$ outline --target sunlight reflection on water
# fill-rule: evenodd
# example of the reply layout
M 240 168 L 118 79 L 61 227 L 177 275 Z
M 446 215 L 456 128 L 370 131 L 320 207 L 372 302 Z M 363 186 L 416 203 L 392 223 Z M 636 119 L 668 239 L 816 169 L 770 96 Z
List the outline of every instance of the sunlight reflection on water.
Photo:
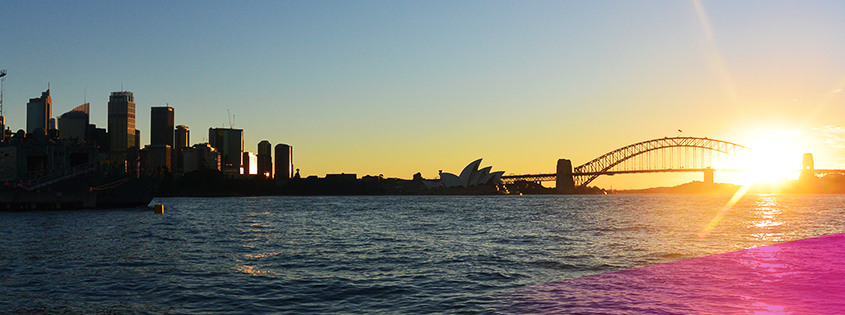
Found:
M 795 240 L 845 232 L 845 196 L 784 195 L 747 195 L 737 202 L 704 239 L 697 235 L 732 197 L 728 195 L 619 195 L 613 196 L 457 196 L 190 198 L 159 199 L 169 209 L 163 217 L 136 210 L 12 213 L 0 215 L 0 285 L 0 309 L 15 313 L 61 313 L 62 304 L 81 303 L 76 313 L 194 313 L 224 312 L 255 313 L 458 313 L 498 313 L 512 302 L 502 298 L 502 291 L 568 279 L 598 291 L 594 301 L 616 296 L 625 302 L 624 289 L 635 286 L 638 297 L 669 288 L 701 292 L 707 276 L 734 278 L 718 265 L 693 265 L 682 284 L 702 285 L 691 289 L 680 285 L 657 287 L 646 279 L 627 280 L 619 274 L 594 282 L 584 277 Z M 795 261 L 779 252 L 759 251 L 718 261 L 725 266 L 738 266 L 773 283 L 803 276 L 795 273 Z M 780 305 L 753 290 L 757 284 L 737 281 L 747 286 L 733 291 L 729 302 L 746 308 L 755 303 L 763 308 Z M 538 296 L 555 297 L 552 293 L 537 290 Z

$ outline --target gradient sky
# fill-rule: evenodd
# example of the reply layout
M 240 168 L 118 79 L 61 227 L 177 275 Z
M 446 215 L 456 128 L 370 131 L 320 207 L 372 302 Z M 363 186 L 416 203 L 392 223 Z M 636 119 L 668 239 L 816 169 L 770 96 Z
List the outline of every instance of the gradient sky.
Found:
M 260 140 L 293 145 L 295 164 L 303 176 L 342 172 L 408 178 L 418 171 L 426 178 L 436 178 L 438 170 L 457 173 L 473 159 L 484 158 L 482 165 L 517 174 L 554 172 L 557 158 L 570 158 L 576 166 L 622 146 L 648 139 L 679 135 L 717 138 L 753 147 L 777 144 L 799 166 L 803 152 L 814 152 L 817 168 L 845 168 L 845 59 L 845 1 L 461 1 L 217 1 L 71 2 L 7 1 L 0 5 L 0 67 L 8 70 L 3 111 L 12 130 L 25 128 L 26 103 L 51 85 L 54 117 L 87 101 L 91 103 L 92 123 L 105 128 L 109 93 L 123 89 L 134 92 L 143 144 L 149 141 L 149 107 L 168 104 L 175 108 L 176 123 L 190 126 L 192 144 L 206 141 L 208 128 L 229 126 L 228 109 L 234 117 L 234 126 L 245 130 L 245 149 L 254 152 Z M 680 184 L 702 175 L 620 175 L 593 182 L 601 187 L 625 188 Z

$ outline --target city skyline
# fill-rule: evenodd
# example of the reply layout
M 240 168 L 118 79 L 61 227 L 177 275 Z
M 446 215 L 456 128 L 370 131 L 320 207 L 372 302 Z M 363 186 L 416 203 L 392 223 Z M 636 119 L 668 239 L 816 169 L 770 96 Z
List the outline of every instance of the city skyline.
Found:
M 0 68 L 9 70 L 3 102 L 7 125 L 14 130 L 25 129 L 26 103 L 50 86 L 54 113 L 63 113 L 90 102 L 90 122 L 105 128 L 109 92 L 125 90 L 134 92 L 143 145 L 150 142 L 148 107 L 171 106 L 176 112 L 175 124 L 198 130 L 190 144 L 205 142 L 204 129 L 230 126 L 228 110 L 232 113 L 235 128 L 244 128 L 244 150 L 256 152 L 260 140 L 296 146 L 296 166 L 307 176 L 342 172 L 408 178 L 418 171 L 426 178 L 437 178 L 437 170 L 454 171 L 479 157 L 507 173 L 553 173 L 557 159 L 566 158 L 577 166 L 612 150 L 642 140 L 681 135 L 717 138 L 768 151 L 799 167 L 803 153 L 812 151 L 820 168 L 845 168 L 845 101 L 841 89 L 845 83 L 845 21 L 845 5 L 837 2 L 665 2 L 643 3 L 537 2 L 394 3 L 390 2 L 267 2 L 139 5 L 132 3 L 100 4 L 43 4 L 13 1 L 0 15 L 7 22 L 28 27 L 0 31 Z M 596 181 L 601 187 L 636 188 L 701 180 L 699 175 L 625 175 Z M 36 18 L 49 22 L 34 26 L 24 22 Z

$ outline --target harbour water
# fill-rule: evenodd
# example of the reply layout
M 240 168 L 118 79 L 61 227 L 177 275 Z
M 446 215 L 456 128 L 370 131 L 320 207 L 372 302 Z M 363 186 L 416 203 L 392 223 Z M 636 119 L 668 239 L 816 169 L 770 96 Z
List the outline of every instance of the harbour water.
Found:
M 512 292 L 551 282 L 845 232 L 845 195 L 746 195 L 715 223 L 714 219 L 729 201 L 731 195 L 615 195 L 607 196 L 386 196 L 346 197 L 167 198 L 154 200 L 165 205 L 164 215 L 145 209 L 126 209 L 0 213 L 0 314 L 175 314 L 222 313 L 260 314 L 293 313 L 506 313 L 513 310 Z M 699 237 L 708 224 L 715 224 L 708 235 Z

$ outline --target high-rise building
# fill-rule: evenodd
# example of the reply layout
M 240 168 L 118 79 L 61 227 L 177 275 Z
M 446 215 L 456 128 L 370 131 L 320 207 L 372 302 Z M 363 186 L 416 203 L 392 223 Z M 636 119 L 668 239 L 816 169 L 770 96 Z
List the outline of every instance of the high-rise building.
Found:
M 186 148 L 183 152 L 183 163 L 184 167 L 183 171 L 186 173 L 202 169 L 207 169 L 220 170 L 220 164 L 219 153 L 208 143 L 194 144 L 191 148 Z
M 272 145 L 268 140 L 264 140 L 258 143 L 257 167 L 257 173 L 264 176 L 271 179 L 273 175 L 272 164 L 273 166 L 271 153 L 272 149 Z
M 241 171 L 241 175 L 258 175 L 258 160 L 256 155 L 252 152 L 244 152 L 242 157 L 243 165 Z
M 137 129 L 135 129 L 135 142 L 134 140 L 135 145 L 134 149 L 137 150 L 141 149 L 140 148 L 141 140 L 141 132 Z
M 178 173 L 184 172 L 184 161 L 182 157 L 183 151 L 190 146 L 189 131 L 188 126 L 182 125 L 177 125 L 175 132 L 175 140 L 173 148 L 174 153 L 176 162 L 174 166 L 174 171 Z
M 89 138 L 88 134 L 89 122 L 89 112 L 90 104 L 86 103 L 76 107 L 72 110 L 61 115 L 58 120 L 58 124 L 59 134 L 61 139 L 80 143 L 84 143 Z
M 286 180 L 292 178 L 293 174 L 292 153 L 292 147 L 286 144 L 277 144 L 275 147 L 275 173 L 274 178 L 278 180 Z
M 174 146 L 174 108 L 167 106 L 162 106 L 158 107 L 151 107 L 151 118 L 150 141 L 150 145 L 165 145 L 168 151 L 166 155 L 172 159 L 167 165 L 168 169 L 172 170 L 172 166 L 175 165 L 176 154 L 172 153 Z
M 220 158 L 221 171 L 225 174 L 232 176 L 236 175 L 240 172 L 242 155 L 244 146 L 243 143 L 243 130 L 230 128 L 209 128 L 209 144 L 219 152 Z
M 174 147 L 174 108 L 167 106 L 161 106 L 159 107 L 151 107 L 151 118 L 150 141 L 150 145 L 165 144 Z
M 135 105 L 133 93 L 128 91 L 111 92 L 108 104 L 108 133 L 110 137 L 110 159 L 114 162 L 119 164 L 124 163 L 128 166 L 133 166 L 136 159 L 137 150 L 135 122 Z
M 171 167 L 171 149 L 169 145 L 163 144 L 153 144 L 145 147 L 146 152 L 147 150 L 146 167 L 149 169 L 159 169 L 165 167 L 169 170 Z
M 110 153 L 110 138 L 108 133 L 105 128 L 98 128 L 93 123 L 88 125 L 87 137 L 86 142 L 95 146 L 96 146 L 99 153 Z
M 46 132 L 49 128 L 49 121 L 52 115 L 52 101 L 49 88 L 41 94 L 43 95 L 39 98 L 31 98 L 27 105 L 27 124 L 26 133 L 33 133 L 34 129 L 41 128 Z

